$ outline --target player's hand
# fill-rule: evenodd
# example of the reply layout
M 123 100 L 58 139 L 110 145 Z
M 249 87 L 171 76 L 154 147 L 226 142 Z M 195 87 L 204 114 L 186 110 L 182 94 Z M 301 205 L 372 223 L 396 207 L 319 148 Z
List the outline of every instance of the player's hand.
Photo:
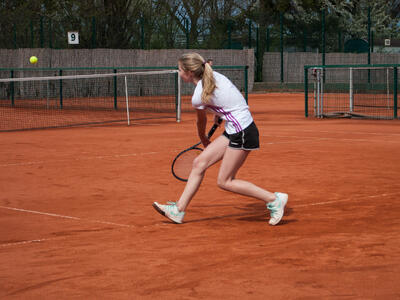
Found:
M 204 147 L 206 148 L 211 142 L 209 138 L 205 135 L 203 136 L 205 137 L 201 138 L 201 141 Z
M 218 125 L 219 127 L 222 122 L 222 119 L 217 115 L 215 115 L 214 118 L 214 123 Z

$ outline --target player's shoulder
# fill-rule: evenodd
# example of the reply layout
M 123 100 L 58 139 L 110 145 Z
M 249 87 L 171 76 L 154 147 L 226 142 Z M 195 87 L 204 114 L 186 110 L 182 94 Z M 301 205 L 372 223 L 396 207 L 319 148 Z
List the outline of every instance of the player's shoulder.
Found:
M 225 83 L 223 82 L 227 83 L 231 81 L 224 75 L 218 72 L 214 71 L 213 70 L 213 75 L 215 80 L 218 82 Z
M 226 78 L 224 75 L 214 70 L 213 71 L 213 76 L 217 78 Z
M 197 96 L 201 94 L 202 93 L 202 89 L 203 89 L 201 81 L 200 81 L 196 84 L 193 94 L 193 96 Z

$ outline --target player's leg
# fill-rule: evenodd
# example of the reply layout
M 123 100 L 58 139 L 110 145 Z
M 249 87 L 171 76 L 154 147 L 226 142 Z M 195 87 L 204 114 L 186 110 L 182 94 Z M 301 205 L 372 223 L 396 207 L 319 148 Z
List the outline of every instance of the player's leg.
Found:
M 225 136 L 220 136 L 207 146 L 204 150 L 194 161 L 193 166 L 186 185 L 184 190 L 177 204 L 179 211 L 184 211 L 197 191 L 204 177 L 205 171 L 211 166 L 222 159 L 227 148 L 229 141 Z
M 218 176 L 218 185 L 220 188 L 247 196 L 252 197 L 268 202 L 274 201 L 276 197 L 274 194 L 264 189 L 259 187 L 252 183 L 247 181 L 235 178 L 236 174 L 245 161 L 250 151 L 241 149 L 235 149 L 227 147 L 221 165 Z
M 218 186 L 226 190 L 259 199 L 264 201 L 267 203 L 267 207 L 270 212 L 270 216 L 269 225 L 277 225 L 281 220 L 283 216 L 285 206 L 288 200 L 288 195 L 284 193 L 272 193 L 264 189 L 257 186 L 253 183 L 235 178 L 236 174 L 246 159 L 250 151 L 238 149 L 233 149 L 228 147 L 224 155 L 218 177 Z

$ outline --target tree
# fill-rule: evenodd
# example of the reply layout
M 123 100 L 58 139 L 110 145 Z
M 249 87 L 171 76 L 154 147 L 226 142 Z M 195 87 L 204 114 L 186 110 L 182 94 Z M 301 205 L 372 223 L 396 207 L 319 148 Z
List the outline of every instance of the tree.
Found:
M 52 13 L 58 9 L 55 1 L 41 1 L 37 0 L 27 1 L 7 0 L 9 1 L 3 1 L 0 5 L 0 31 L 1 35 L 0 42 L 0 47 L 6 48 L 21 47 L 37 47 L 44 46 L 44 42 L 45 34 L 48 40 L 48 32 L 45 33 L 43 29 L 43 18 L 47 12 Z M 40 38 L 42 42 L 37 42 Z
M 130 48 L 135 37 L 139 40 L 140 31 L 138 22 L 142 10 L 146 8 L 148 1 L 116 0 L 88 1 L 90 0 L 60 0 L 59 4 L 62 8 L 62 14 L 59 15 L 59 21 L 63 26 L 65 31 L 76 30 L 80 32 L 81 40 L 81 46 L 89 48 L 95 47 L 114 48 Z
M 346 32 L 350 38 L 366 38 L 368 35 L 368 9 L 370 9 L 371 22 L 372 30 L 378 35 L 383 35 L 395 37 L 400 37 L 399 30 L 398 20 L 391 15 L 392 3 L 394 1 L 380 0 L 371 1 L 365 0 L 351 0 L 347 1 L 331 0 L 324 0 L 323 5 L 333 13 L 335 13 L 340 19 L 340 27 Z
M 211 48 L 227 47 L 229 29 L 233 36 L 244 45 L 255 36 L 254 32 L 249 38 L 249 19 L 254 24 L 253 29 L 258 28 L 260 40 L 259 49 L 260 55 L 264 52 L 267 27 L 275 36 L 275 49 L 279 48 L 280 16 L 283 15 L 285 45 L 290 45 L 294 49 L 302 50 L 306 40 L 307 46 L 314 49 L 319 46 L 321 38 L 321 12 L 323 8 L 326 13 L 326 34 L 328 51 L 337 49 L 338 32 L 347 38 L 367 38 L 368 6 L 371 10 L 372 30 L 376 36 L 400 38 L 398 19 L 394 18 L 393 7 L 395 0 L 345 0 L 185 0 L 32 0 L 28 1 L 9 0 L 0 2 L 0 47 L 67 47 L 67 32 L 75 30 L 80 32 L 80 45 L 73 47 L 89 48 L 93 47 L 116 48 L 142 48 L 143 30 L 145 48 L 161 48 L 186 47 L 186 38 L 189 37 L 190 47 Z
M 197 47 L 197 40 L 200 32 L 204 30 L 203 26 L 205 25 L 200 22 L 200 18 L 205 14 L 205 10 L 209 0 L 189 0 L 185 1 L 173 0 L 162 0 L 171 18 L 175 20 L 180 30 L 185 35 L 188 29 L 189 33 L 189 44 L 193 47 Z
M 207 25 L 203 34 L 205 42 L 204 46 L 208 48 L 225 48 L 229 46 L 228 41 L 230 33 L 231 35 L 231 43 L 233 38 L 233 40 L 242 44 L 243 44 L 247 36 L 246 20 L 253 17 L 252 15 L 253 8 L 257 5 L 257 1 L 249 0 L 250 1 L 226 0 L 209 0 L 209 4 L 206 11 L 206 17 L 204 17 L 205 24 Z

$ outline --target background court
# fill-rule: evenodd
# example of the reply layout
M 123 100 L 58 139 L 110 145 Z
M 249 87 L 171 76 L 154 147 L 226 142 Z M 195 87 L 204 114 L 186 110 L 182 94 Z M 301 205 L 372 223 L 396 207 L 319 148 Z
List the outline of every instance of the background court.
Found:
M 181 226 L 173 224 L 155 212 L 151 205 L 153 201 L 164 202 L 177 199 L 184 186 L 170 175 L 170 162 L 179 151 L 197 142 L 194 114 L 184 113 L 180 124 L 167 120 L 136 123 L 132 126 L 116 125 L 1 133 L 0 150 L 0 298 L 44 298 L 193 299 L 398 299 L 400 295 L 400 253 L 400 205 L 399 160 L 400 132 L 398 120 L 304 119 L 304 94 L 250 94 L 249 103 L 261 135 L 261 149 L 251 155 L 238 175 L 270 190 L 289 192 L 289 203 L 283 220 L 278 227 L 268 226 L 267 211 L 262 202 L 216 189 L 216 167 L 211 167 Z

